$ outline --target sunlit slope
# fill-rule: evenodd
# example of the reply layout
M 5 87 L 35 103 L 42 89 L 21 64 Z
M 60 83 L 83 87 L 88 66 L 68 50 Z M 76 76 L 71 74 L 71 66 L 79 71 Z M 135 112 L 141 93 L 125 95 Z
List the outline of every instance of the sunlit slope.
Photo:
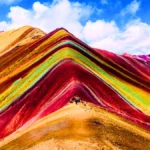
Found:
M 1 32 L 0 35 L 0 56 L 16 47 L 26 44 L 32 43 L 32 42 L 36 41 L 42 37 L 45 36 L 45 33 L 39 29 L 38 28 L 34 28 L 30 26 L 26 26 L 22 27 L 18 29 L 11 30 L 6 32 Z
M 82 103 L 77 104 L 73 103 L 68 105 L 54 113 L 47 116 L 27 128 L 26 127 L 22 128 L 7 138 L 4 139 L 0 144 L 1 150 L 14 150 L 12 149 L 19 150 L 37 150 L 42 149 L 46 150 L 51 149 L 60 149 L 62 148 L 66 150 L 77 149 L 82 150 L 86 148 L 92 150 L 96 150 L 109 149 L 115 150 L 119 149 L 124 150 L 134 149 L 143 150 L 150 150 L 150 134 L 142 129 L 127 121 L 121 118 L 102 109 L 97 107 L 94 105 L 89 103 L 81 104 Z

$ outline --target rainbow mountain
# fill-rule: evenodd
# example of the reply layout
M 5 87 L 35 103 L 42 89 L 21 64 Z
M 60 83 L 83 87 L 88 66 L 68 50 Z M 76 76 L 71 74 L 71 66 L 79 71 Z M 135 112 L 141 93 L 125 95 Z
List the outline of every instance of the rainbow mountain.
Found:
M 103 50 L 90 47 L 63 28 L 59 28 L 47 34 L 39 29 L 27 26 L 18 29 L 5 32 L 0 32 L 0 140 L 0 150 L 38 149 L 39 147 L 42 149 L 76 149 L 101 149 L 130 150 L 134 149 L 145 150 L 150 150 L 150 56 L 143 55 L 139 56 L 126 54 L 119 55 Z M 81 102 L 77 103 L 71 101 L 77 95 Z M 72 144 L 72 148 L 67 146 Z

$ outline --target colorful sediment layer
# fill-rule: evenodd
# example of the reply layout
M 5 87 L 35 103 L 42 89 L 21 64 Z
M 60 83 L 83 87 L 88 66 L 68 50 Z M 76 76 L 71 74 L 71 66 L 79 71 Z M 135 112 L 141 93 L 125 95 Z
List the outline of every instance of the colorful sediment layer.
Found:
M 117 55 L 113 53 L 102 50 L 91 48 L 66 30 L 62 28 L 57 29 L 49 34 L 46 34 L 38 29 L 35 29 L 31 27 L 24 27 L 16 30 L 0 33 L 0 44 L 2 45 L 0 48 L 0 139 L 3 139 L 21 128 L 27 128 L 41 119 L 60 109 L 64 106 L 69 104 L 70 101 L 76 94 L 84 101 L 92 103 L 100 109 L 102 109 L 105 113 L 112 114 L 117 116 L 118 120 L 123 119 L 126 124 L 131 124 L 143 132 L 148 133 L 150 132 L 150 56 L 134 56 L 126 54 L 122 55 Z M 10 36 L 10 40 L 6 38 Z M 149 145 L 150 140 L 147 140 Z

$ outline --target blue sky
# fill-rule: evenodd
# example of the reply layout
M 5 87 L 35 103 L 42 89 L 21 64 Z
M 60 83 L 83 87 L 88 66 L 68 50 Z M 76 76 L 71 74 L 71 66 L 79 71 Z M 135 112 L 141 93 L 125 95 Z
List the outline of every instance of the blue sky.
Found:
M 117 53 L 125 53 L 125 52 L 133 54 L 150 54 L 150 10 L 149 8 L 150 4 L 150 0 L 97 0 L 93 1 L 89 0 L 85 1 L 81 0 L 49 0 L 51 1 L 43 0 L 36 1 L 34 0 L 0 0 L 0 30 L 7 30 L 20 27 L 24 25 L 29 25 L 40 28 L 46 32 L 49 32 L 53 30 L 58 27 L 62 27 L 66 28 L 76 36 L 91 46 L 99 48 L 104 49 Z
M 132 0 L 95 0 L 91 2 L 91 0 L 83 1 L 85 0 L 78 0 L 77 2 L 84 3 L 93 7 L 95 7 L 98 9 L 102 10 L 102 12 L 100 14 L 94 13 L 92 17 L 90 18 L 93 20 L 100 19 L 104 19 L 107 21 L 109 21 L 113 19 L 120 24 L 122 21 L 122 19 L 126 21 L 131 18 L 141 18 L 141 21 L 145 22 L 150 24 L 150 11 L 149 7 L 150 5 L 150 1 L 148 0 L 144 0 L 136 1 L 140 3 L 140 8 L 137 12 L 136 15 L 131 16 L 130 14 L 127 15 L 122 18 L 119 15 L 119 14 L 123 8 L 124 9 L 128 4 L 132 2 Z M 12 3 L 9 3 L 9 0 L 8 1 L 8 4 L 7 1 L 7 0 L 3 0 L 7 3 L 0 2 L 0 11 L 1 9 L 0 21 L 4 20 L 8 20 L 7 15 L 7 14 L 10 10 L 10 7 L 15 6 L 20 6 L 26 9 L 31 9 L 34 2 L 37 2 L 38 0 L 37 1 L 33 0 L 18 0 L 18 2 L 16 2 L 12 0 Z M 39 2 L 44 3 L 48 2 L 49 3 L 53 2 L 51 1 L 53 0 L 48 1 L 44 0 L 39 0 Z M 75 2 L 77 1 L 75 0 L 71 0 L 71 2 Z M 103 1 L 105 2 L 107 3 L 103 3 Z

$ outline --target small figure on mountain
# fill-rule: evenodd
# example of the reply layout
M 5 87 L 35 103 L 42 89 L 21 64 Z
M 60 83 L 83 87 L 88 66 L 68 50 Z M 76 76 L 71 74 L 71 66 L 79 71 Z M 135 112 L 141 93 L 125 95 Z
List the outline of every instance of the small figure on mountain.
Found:
M 80 97 L 76 95 L 71 99 L 70 103 L 71 101 L 71 103 L 75 102 L 77 104 L 81 102 L 82 101 Z

